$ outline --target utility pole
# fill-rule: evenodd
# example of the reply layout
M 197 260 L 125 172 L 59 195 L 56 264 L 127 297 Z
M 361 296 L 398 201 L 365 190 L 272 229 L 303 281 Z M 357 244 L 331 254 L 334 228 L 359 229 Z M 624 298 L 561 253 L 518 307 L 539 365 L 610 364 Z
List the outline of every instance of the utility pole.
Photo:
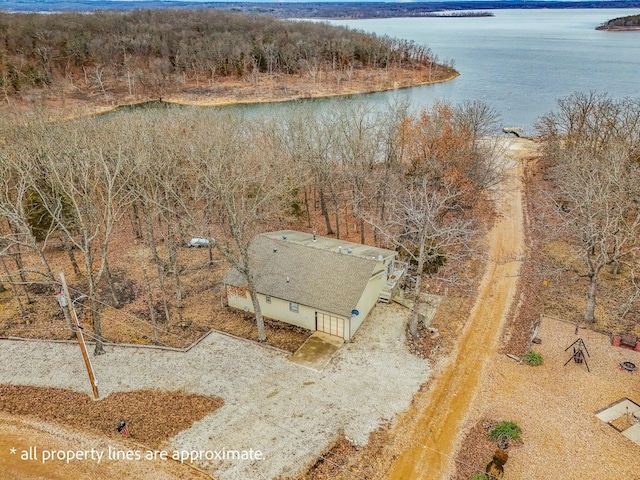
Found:
M 71 317 L 69 309 L 69 304 L 66 297 L 63 292 L 56 295 L 56 298 L 60 306 L 64 316 L 72 338 L 75 336 L 75 330 L 72 318 Z
M 95 399 L 99 399 L 99 395 L 97 387 L 97 381 L 96 381 L 91 363 L 87 353 L 81 326 L 80 326 L 79 321 L 69 294 L 68 287 L 65 278 L 64 273 L 60 271 L 60 278 L 63 290 L 63 297 L 58 297 L 58 301 L 63 309 L 69 308 L 75 324 L 75 332 L 83 357 L 88 373 Z M 62 304 L 66 302 L 66 306 Z

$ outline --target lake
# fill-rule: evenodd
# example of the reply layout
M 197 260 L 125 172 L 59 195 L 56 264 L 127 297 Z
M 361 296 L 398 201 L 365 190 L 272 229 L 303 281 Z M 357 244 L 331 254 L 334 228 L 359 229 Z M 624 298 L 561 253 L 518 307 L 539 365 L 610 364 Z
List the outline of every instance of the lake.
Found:
M 384 102 L 392 95 L 410 99 L 414 106 L 428 105 L 439 99 L 455 103 L 465 100 L 482 99 L 495 108 L 502 116 L 504 125 L 521 127 L 528 131 L 539 116 L 555 108 L 557 99 L 576 91 L 606 93 L 615 98 L 640 96 L 640 31 L 620 32 L 595 31 L 595 27 L 609 19 L 639 13 L 638 9 L 555 9 L 551 10 L 494 10 L 495 17 L 459 18 L 401 18 L 345 21 L 330 21 L 336 25 L 343 25 L 373 33 L 409 39 L 429 46 L 440 59 L 451 59 L 461 75 L 452 81 L 441 84 L 416 87 L 396 92 L 366 95 L 371 101 Z

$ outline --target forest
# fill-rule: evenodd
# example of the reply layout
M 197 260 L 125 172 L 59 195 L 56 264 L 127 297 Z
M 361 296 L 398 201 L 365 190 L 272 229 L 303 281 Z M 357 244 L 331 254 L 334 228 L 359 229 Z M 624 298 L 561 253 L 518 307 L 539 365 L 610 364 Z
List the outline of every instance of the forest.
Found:
M 251 115 L 236 109 L 198 109 L 161 104 L 71 120 L 51 118 L 50 111 L 7 112 L 0 120 L 0 335 L 66 337 L 72 327 L 52 298 L 59 290 L 58 271 L 66 271 L 74 296 L 79 298 L 99 353 L 103 340 L 184 346 L 215 326 L 211 322 L 224 317 L 222 276 L 233 265 L 251 285 L 253 273 L 246 262 L 249 244 L 257 233 L 288 228 L 399 250 L 401 259 L 410 264 L 410 289 L 415 299 L 423 292 L 467 291 L 472 283 L 468 263 L 481 255 L 481 237 L 495 217 L 494 194 L 505 178 L 505 141 L 496 135 L 500 128 L 499 114 L 483 102 L 439 103 L 415 113 L 406 102 L 393 102 L 382 109 L 359 101 L 328 102 L 323 109 L 305 101 L 288 105 L 287 114 Z M 558 101 L 558 109 L 540 118 L 536 127 L 541 156 L 527 167 L 532 225 L 531 270 L 527 279 L 546 278 L 567 289 L 565 300 L 583 291 L 587 302 L 559 313 L 591 324 L 611 320 L 610 328 L 634 332 L 640 319 L 638 269 L 640 226 L 639 189 L 640 105 L 637 99 L 612 100 L 607 95 L 575 94 Z M 265 340 L 264 320 L 259 312 L 248 320 L 254 339 Z M 559 299 L 538 297 L 532 290 L 530 300 L 553 311 Z M 212 239 L 207 248 L 186 249 L 191 237 Z M 412 336 L 417 330 L 418 316 L 414 314 L 408 327 Z M 608 310 L 598 310 L 598 297 Z
M 47 12 L 76 11 L 91 12 L 99 10 L 113 10 L 126 11 L 142 9 L 163 9 L 170 8 L 201 9 L 206 8 L 273 16 L 281 18 L 316 18 L 320 19 L 353 18 L 383 18 L 420 17 L 433 12 L 454 11 L 516 9 L 635 8 L 640 6 L 640 2 L 633 0 L 613 0 L 579 1 L 545 0 L 535 1 L 519 0 L 506 2 L 498 0 L 478 0 L 466 1 L 462 0 L 417 2 L 366 2 L 352 1 L 344 2 L 338 1 L 316 2 L 273 2 L 265 1 L 243 2 L 239 1 L 217 2 L 209 2 L 138 0 L 134 2 L 118 0 L 75 0 L 71 2 L 60 0 L 45 0 L 37 2 L 37 8 L 34 8 L 34 3 L 27 0 L 3 0 L 3 10 L 14 12 Z
M 605 94 L 577 92 L 558 101 L 557 109 L 541 117 L 537 123 L 541 144 L 541 160 L 530 172 L 542 175 L 537 179 L 539 192 L 531 193 L 539 219 L 535 234 L 545 247 L 547 274 L 553 276 L 565 292 L 580 284 L 587 305 L 572 316 L 577 320 L 593 325 L 599 316 L 613 318 L 607 327 L 615 331 L 640 332 L 640 286 L 638 278 L 640 242 L 640 98 L 613 99 Z
M 161 9 L 126 12 L 104 11 L 89 14 L 77 13 L 44 14 L 0 13 L 0 88 L 6 104 L 14 99 L 34 97 L 103 98 L 116 94 L 156 98 L 185 89 L 215 89 L 220 81 L 233 78 L 254 86 L 262 79 L 278 77 L 280 84 L 286 84 L 285 77 L 303 77 L 318 83 L 349 81 L 359 70 L 371 70 L 384 73 L 394 69 L 431 72 L 440 68 L 434 55 L 427 47 L 411 41 L 373 35 L 320 23 L 286 21 L 263 16 L 213 10 Z M 443 68 L 450 77 L 453 69 Z
M 97 354 L 102 352 L 102 340 L 133 342 L 144 333 L 147 343 L 172 344 L 177 337 L 193 339 L 207 331 L 220 308 L 221 277 L 231 264 L 253 285 L 247 259 L 248 245 L 257 233 L 286 227 L 395 248 L 414 270 L 413 288 L 418 299 L 427 274 L 434 289 L 439 283 L 462 287 L 469 284 L 463 263 L 477 251 L 479 234 L 492 222 L 490 191 L 500 183 L 503 173 L 501 142 L 485 136 L 498 130 L 498 114 L 479 101 L 455 106 L 441 103 L 416 114 L 402 101 L 378 110 L 359 102 L 341 102 L 321 111 L 304 103 L 284 117 L 243 116 L 236 111 L 171 107 L 142 109 L 63 121 L 51 121 L 40 113 L 3 117 L 0 150 L 0 261 L 2 276 L 0 335 L 66 337 L 72 327 L 63 317 L 53 297 L 59 290 L 58 271 L 66 271 L 75 298 L 80 298 L 85 321 L 92 325 Z M 208 249 L 185 249 L 192 235 L 212 239 Z M 252 323 L 260 341 L 266 338 L 259 309 Z M 417 327 L 417 314 L 410 325 L 413 334 Z M 116 331 L 132 330 L 123 337 Z
M 604 23 L 596 28 L 598 30 L 615 30 L 636 29 L 640 28 L 640 15 L 630 15 L 628 16 L 615 18 L 608 21 Z

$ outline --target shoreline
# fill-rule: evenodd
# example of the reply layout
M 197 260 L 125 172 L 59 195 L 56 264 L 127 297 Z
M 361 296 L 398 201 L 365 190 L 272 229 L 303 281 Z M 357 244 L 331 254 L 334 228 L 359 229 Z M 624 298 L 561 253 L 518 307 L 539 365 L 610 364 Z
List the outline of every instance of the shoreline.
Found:
M 455 72 L 448 77 L 436 80 L 418 82 L 411 84 L 384 87 L 379 89 L 367 90 L 354 89 L 353 91 L 327 92 L 319 92 L 316 94 L 299 94 L 297 95 L 267 98 L 262 97 L 232 100 L 234 99 L 229 99 L 201 100 L 197 98 L 193 100 L 180 98 L 172 95 L 159 99 L 163 103 L 187 106 L 216 107 L 239 105 L 244 105 L 274 103 L 282 103 L 295 101 L 328 98 L 348 97 L 356 95 L 362 95 L 386 92 L 396 90 L 402 90 L 421 86 L 448 82 L 458 77 L 461 73 Z M 151 97 L 150 99 L 131 104 L 121 105 L 121 107 L 128 106 L 133 106 L 154 101 Z
M 258 4 L 248 1 L 228 3 L 217 1 L 200 4 L 192 2 L 186 2 L 186 9 L 214 8 L 223 11 L 236 11 L 242 13 L 260 14 L 287 20 L 360 20 L 406 18 L 423 18 L 447 11 L 472 11 L 467 2 L 455 0 L 446 2 L 438 1 L 431 3 L 380 3 L 369 0 L 352 5 L 336 3 L 320 4 L 305 1 L 298 4 L 285 4 L 269 0 Z M 4 12 L 26 14 L 30 13 L 43 14 L 72 11 L 84 13 L 91 13 L 97 10 L 129 11 L 137 9 L 158 9 L 185 6 L 185 2 L 170 0 L 159 2 L 155 0 L 140 0 L 136 2 L 112 0 L 104 4 L 95 3 L 84 0 L 79 0 L 76 7 L 72 9 L 66 8 L 55 3 L 47 4 L 47 9 L 33 9 L 26 2 L 15 0 L 5 0 Z M 477 11 L 500 10 L 536 10 L 547 9 L 562 10 L 585 9 L 616 9 L 635 8 L 635 1 L 623 0 L 619 6 L 603 6 L 590 1 L 580 0 L 569 1 L 565 0 L 541 0 L 531 4 L 525 3 L 507 4 L 493 0 L 478 0 L 473 7 Z M 375 7 L 375 13 L 370 10 Z
M 392 91 L 451 81 L 461 74 L 455 70 L 447 67 L 439 66 L 434 69 L 434 78 L 428 79 L 426 70 L 400 70 L 389 72 L 383 72 L 372 70 L 357 72 L 351 80 L 337 83 L 328 81 L 311 83 L 304 79 L 276 77 L 262 79 L 254 83 L 243 81 L 224 81 L 209 85 L 190 85 L 181 92 L 169 92 L 161 94 L 130 96 L 115 92 L 108 97 L 97 100 L 93 98 L 73 99 L 68 95 L 57 98 L 41 97 L 31 101 L 13 101 L 0 107 L 0 111 L 5 110 L 21 111 L 44 107 L 51 112 L 57 112 L 58 116 L 66 119 L 105 114 L 121 109 L 134 108 L 147 104 L 158 103 L 169 105 L 200 107 L 219 107 L 289 102 L 302 100 L 347 97 Z
M 640 25 L 636 26 L 632 26 L 614 27 L 600 26 L 595 28 L 595 30 L 602 31 L 636 31 L 640 30 Z

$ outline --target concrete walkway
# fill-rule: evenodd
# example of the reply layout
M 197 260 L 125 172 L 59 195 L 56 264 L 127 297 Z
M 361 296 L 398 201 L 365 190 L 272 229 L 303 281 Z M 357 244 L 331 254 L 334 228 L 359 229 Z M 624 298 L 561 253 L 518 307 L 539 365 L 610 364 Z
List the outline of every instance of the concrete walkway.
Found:
M 344 340 L 339 337 L 316 331 L 303 344 L 289 359 L 291 361 L 307 368 L 320 372 L 325 368 L 335 354 L 344 344 Z
M 366 443 L 370 433 L 409 407 L 413 396 L 429 376 L 428 362 L 410 355 L 404 345 L 404 326 L 408 318 L 408 311 L 397 305 L 377 305 L 351 343 L 344 345 L 321 373 L 289 362 L 286 354 L 219 334 L 212 334 L 187 353 L 107 346 L 107 354 L 92 359 L 101 396 L 106 396 L 113 392 L 144 389 L 179 390 L 205 395 L 212 394 L 224 399 L 225 405 L 173 438 L 165 448 L 193 450 L 260 450 L 264 456 L 264 460 L 213 460 L 198 463 L 220 480 L 262 480 L 295 475 L 318 458 L 342 432 L 359 445 Z M 59 387 L 87 393 L 91 392 L 85 368 L 77 345 L 10 341 L 0 341 L 0 383 Z M 381 478 L 377 472 L 372 472 L 368 478 Z
M 423 292 L 421 296 L 422 302 L 419 307 L 420 320 L 424 322 L 425 317 L 426 319 L 426 325 L 430 325 L 434 317 L 438 307 L 443 298 L 442 296 Z M 403 290 L 398 290 L 392 299 L 395 302 L 412 311 L 414 310 L 415 302 L 406 296 Z

